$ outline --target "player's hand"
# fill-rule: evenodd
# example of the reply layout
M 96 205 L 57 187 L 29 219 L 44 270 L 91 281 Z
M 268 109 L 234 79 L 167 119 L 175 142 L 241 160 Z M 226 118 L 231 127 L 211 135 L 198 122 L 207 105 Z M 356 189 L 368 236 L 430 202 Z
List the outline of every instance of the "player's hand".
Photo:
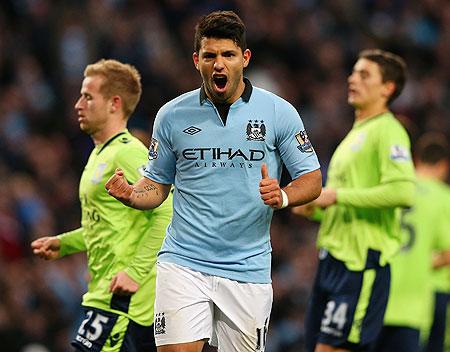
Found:
M 129 184 L 124 175 L 124 173 L 119 167 L 115 171 L 114 175 L 112 175 L 106 183 L 105 187 L 110 195 L 127 205 L 131 203 L 131 196 L 133 191 L 133 187 Z
M 337 193 L 335 189 L 327 188 L 323 188 L 321 193 L 319 197 L 315 200 L 314 199 L 314 204 L 322 208 L 326 208 L 336 203 L 337 197 Z
M 41 258 L 48 260 L 56 259 L 60 257 L 60 239 L 54 236 L 50 237 L 43 237 L 36 240 L 31 243 L 31 247 L 35 255 Z
M 291 208 L 291 211 L 294 215 L 306 217 L 308 218 L 312 216 L 314 213 L 316 205 L 315 205 L 314 201 L 309 203 Z
M 123 271 L 121 271 L 114 276 L 110 284 L 110 292 L 120 295 L 130 295 L 136 292 L 139 288 L 139 284 L 129 277 L 127 273 Z
M 261 176 L 262 178 L 259 185 L 259 189 L 261 197 L 265 204 L 275 209 L 281 208 L 282 204 L 282 196 L 280 187 L 277 179 L 271 178 L 269 177 L 268 172 L 267 165 L 262 163 L 261 170 Z

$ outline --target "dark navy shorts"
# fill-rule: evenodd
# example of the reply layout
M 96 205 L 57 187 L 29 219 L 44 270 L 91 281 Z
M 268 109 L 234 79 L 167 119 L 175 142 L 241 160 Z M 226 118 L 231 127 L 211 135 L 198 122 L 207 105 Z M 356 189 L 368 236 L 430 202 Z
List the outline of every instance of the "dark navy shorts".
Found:
M 154 339 L 153 325 L 149 326 L 143 326 L 129 319 L 128 317 L 99 309 L 90 307 L 83 307 L 85 313 L 85 317 L 81 324 L 75 337 L 71 344 L 76 351 L 91 352 L 156 352 L 156 347 Z
M 366 266 L 363 271 L 349 271 L 344 263 L 333 257 L 328 253 L 322 250 L 317 274 L 308 307 L 305 325 L 305 337 L 307 352 L 313 352 L 316 344 L 320 343 L 353 351 L 365 351 L 371 348 L 381 330 L 388 299 L 390 282 L 390 265 L 380 266 L 379 262 L 380 252 L 369 250 Z
M 420 352 L 420 330 L 412 328 L 396 326 L 384 326 L 381 331 L 379 335 L 376 343 L 374 348 L 371 352 Z
M 438 352 L 444 350 L 444 345 L 446 332 L 447 312 L 447 308 L 450 302 L 450 294 L 443 292 L 435 292 L 435 304 L 433 320 L 429 336 L 428 341 L 424 350 L 426 352 Z

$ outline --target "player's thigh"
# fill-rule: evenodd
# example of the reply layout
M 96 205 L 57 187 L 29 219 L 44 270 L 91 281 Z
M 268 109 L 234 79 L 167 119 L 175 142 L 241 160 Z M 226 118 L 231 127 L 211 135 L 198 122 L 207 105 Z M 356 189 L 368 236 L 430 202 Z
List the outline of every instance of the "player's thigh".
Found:
M 155 341 L 154 336 L 154 325 L 148 326 L 143 326 L 131 320 L 130 321 L 127 330 L 125 333 L 122 345 L 120 352 L 156 352 L 157 350 Z
M 323 269 L 322 260 L 324 259 L 319 256 L 319 264 L 314 283 L 310 297 L 309 297 L 305 320 L 305 348 L 307 352 L 314 352 L 319 334 L 324 311 L 328 301 L 328 291 L 323 290 L 321 286 Z
M 156 291 L 155 308 L 155 338 L 157 346 L 180 344 L 193 342 L 207 340 L 212 336 L 213 316 L 213 304 L 209 296 L 211 285 L 210 281 L 211 277 L 182 266 L 169 263 L 157 263 L 157 270 Z
M 85 307 L 85 317 L 80 326 L 74 339 L 71 343 L 74 348 L 79 351 L 100 352 L 119 352 L 126 351 L 130 352 L 139 351 L 156 352 L 154 343 L 152 326 L 147 327 L 141 326 L 131 321 L 128 317 L 90 307 Z
M 172 345 L 157 346 L 157 352 L 200 352 L 205 351 L 203 347 L 204 347 L 206 341 L 201 340 L 203 341 L 197 341 L 188 343 L 184 343 Z
M 328 267 L 323 277 L 321 285 L 328 293 L 325 298 L 325 307 L 321 315 L 320 330 L 318 334 L 317 342 L 323 344 L 350 350 L 355 350 L 367 348 L 374 342 L 381 329 L 389 291 L 390 275 L 390 270 L 389 266 L 359 271 L 349 271 L 343 263 L 330 256 L 326 259 Z
M 384 326 L 381 331 L 378 337 L 375 345 L 371 352 L 419 352 L 420 348 L 419 340 L 420 336 L 420 330 L 406 327 L 396 326 Z
M 216 341 L 211 341 L 213 345 L 218 345 L 218 352 L 238 351 L 241 352 L 261 352 L 265 350 L 266 340 L 273 298 L 273 293 L 271 284 L 264 284 L 242 283 L 222 278 L 218 278 L 217 288 L 214 293 L 214 302 L 216 306 L 215 317 L 215 335 Z

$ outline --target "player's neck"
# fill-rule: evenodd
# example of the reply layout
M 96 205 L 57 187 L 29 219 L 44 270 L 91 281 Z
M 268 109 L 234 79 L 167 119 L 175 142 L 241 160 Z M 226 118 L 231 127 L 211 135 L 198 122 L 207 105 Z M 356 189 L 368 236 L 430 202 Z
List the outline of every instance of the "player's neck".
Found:
M 362 108 L 356 108 L 355 111 L 355 120 L 356 122 L 360 122 L 371 118 L 387 112 L 389 111 L 389 109 L 386 105 L 382 104 L 384 105 L 374 105 Z
M 119 123 L 111 123 L 107 125 L 96 133 L 92 135 L 91 136 L 92 139 L 95 145 L 99 145 L 103 144 L 109 140 L 111 138 L 117 134 L 125 130 L 126 128 L 126 122 L 124 119 L 123 122 Z
M 443 181 L 447 178 L 448 172 L 448 167 L 441 165 L 430 165 L 422 163 L 419 163 L 416 168 L 416 172 L 419 177 L 423 178 L 432 179 L 436 180 Z

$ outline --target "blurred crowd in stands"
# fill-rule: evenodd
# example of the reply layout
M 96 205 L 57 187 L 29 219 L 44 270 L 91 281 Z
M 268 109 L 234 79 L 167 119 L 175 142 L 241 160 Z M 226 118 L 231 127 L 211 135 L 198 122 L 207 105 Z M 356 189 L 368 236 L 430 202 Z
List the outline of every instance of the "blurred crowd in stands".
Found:
M 33 258 L 29 245 L 36 237 L 64 232 L 79 226 L 78 182 L 85 162 L 93 145 L 89 137 L 80 132 L 73 107 L 78 97 L 84 66 L 101 58 L 113 58 L 135 65 L 142 74 L 143 96 L 136 112 L 130 121 L 131 130 L 147 143 L 154 117 L 160 106 L 181 93 L 199 87 L 200 78 L 192 63 L 194 25 L 200 16 L 216 9 L 231 9 L 236 11 L 247 25 L 249 46 L 253 55 L 246 73 L 254 85 L 273 91 L 288 100 L 299 110 L 320 158 L 324 175 L 332 152 L 353 123 L 353 113 L 346 103 L 346 80 L 360 49 L 379 47 L 401 55 L 409 65 L 409 79 L 404 92 L 392 108 L 408 128 L 413 141 L 424 131 L 439 130 L 450 136 L 450 2 L 446 0 L 276 0 L 215 1 L 196 0 L 1 0 L 0 5 L 0 331 L 1 350 L 11 352 L 67 352 L 67 343 L 80 319 L 79 303 L 86 286 L 85 256 L 77 255 L 54 262 L 46 262 Z M 274 304 L 266 352 L 301 352 L 304 313 L 316 265 L 315 235 L 318 225 L 293 217 L 287 209 L 275 213 L 272 229 Z

